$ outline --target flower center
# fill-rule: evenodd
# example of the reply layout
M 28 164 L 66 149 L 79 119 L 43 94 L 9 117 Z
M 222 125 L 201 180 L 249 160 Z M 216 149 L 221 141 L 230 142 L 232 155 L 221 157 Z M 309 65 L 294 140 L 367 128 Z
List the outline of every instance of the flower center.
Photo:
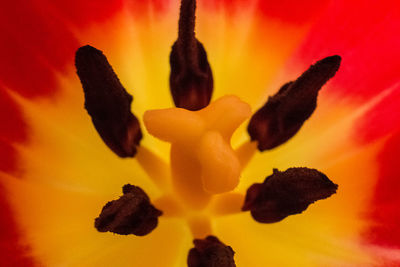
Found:
M 196 210 L 203 209 L 209 202 L 213 195 L 225 193 L 231 191 L 238 185 L 241 169 L 241 165 L 237 155 L 230 145 L 231 136 L 241 123 L 251 116 L 250 106 L 235 96 L 225 96 L 213 102 L 205 108 L 198 111 L 191 111 L 180 108 L 175 108 L 147 111 L 144 115 L 144 123 L 149 133 L 157 138 L 171 143 L 170 159 L 173 188 L 176 194 L 185 205 Z

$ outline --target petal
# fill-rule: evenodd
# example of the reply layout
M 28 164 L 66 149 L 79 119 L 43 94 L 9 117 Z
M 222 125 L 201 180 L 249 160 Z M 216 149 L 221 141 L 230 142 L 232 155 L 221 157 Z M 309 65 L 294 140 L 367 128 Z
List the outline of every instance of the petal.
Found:
M 179 243 L 183 241 L 184 231 L 179 223 L 169 222 L 162 222 L 152 235 L 142 238 L 129 238 L 117 236 L 110 234 L 99 234 L 93 226 L 94 220 L 107 198 L 96 193 L 76 190 L 58 185 L 51 185 L 43 183 L 19 180 L 9 176 L 2 176 L 8 197 L 14 209 L 17 218 L 25 232 L 27 240 L 31 248 L 30 255 L 34 256 L 40 265 L 49 266 L 65 265 L 75 266 L 79 265 L 90 266 L 130 266 L 134 264 L 140 266 L 160 266 L 164 264 L 168 266 L 174 266 L 179 250 Z M 165 240 L 174 240 L 174 245 L 165 247 Z M 159 257 L 154 257 L 155 253 Z M 120 256 L 115 257 L 116 253 Z
M 136 162 L 122 161 L 106 148 L 90 125 L 90 118 L 84 114 L 82 106 L 83 96 L 78 96 L 77 93 L 65 92 L 65 88 L 70 88 L 71 84 L 66 83 L 57 105 L 53 102 L 45 100 L 33 102 L 15 95 L 11 96 L 21 107 L 29 129 L 29 141 L 24 146 L 15 145 L 18 155 L 18 167 L 23 170 L 17 177 L 2 175 L 1 180 L 19 226 L 23 231 L 23 245 L 30 248 L 29 255 L 34 257 L 37 262 L 49 266 L 62 264 L 96 266 L 113 262 L 119 266 L 126 266 L 130 264 L 132 252 L 141 251 L 134 255 L 139 265 L 149 264 L 155 266 L 160 265 L 159 258 L 168 265 L 173 265 L 177 257 L 180 242 L 185 235 L 184 230 L 180 224 L 167 221 L 160 222 L 160 230 L 155 230 L 155 234 L 146 239 L 117 239 L 112 235 L 101 235 L 94 229 L 94 220 L 105 203 L 119 194 L 122 185 L 128 182 L 133 182 L 147 189 L 150 194 L 157 197 L 159 192 Z M 165 238 L 174 242 L 170 250 L 161 249 Z M 117 260 L 112 255 L 117 252 L 122 254 Z M 152 257 L 154 251 L 161 253 L 159 257 Z M 74 81 L 74 87 L 78 88 L 78 81 Z M 159 244 L 159 248 L 154 244 Z
M 396 132 L 387 142 L 376 158 L 379 163 L 378 175 L 378 181 L 374 190 L 374 195 L 371 202 L 371 208 L 368 213 L 370 217 L 375 223 L 368 231 L 367 239 L 375 244 L 385 247 L 400 248 L 400 231 L 397 225 L 400 219 L 398 211 L 400 201 L 397 190 L 400 186 L 400 182 L 398 178 L 398 155 L 400 147 L 400 133 Z

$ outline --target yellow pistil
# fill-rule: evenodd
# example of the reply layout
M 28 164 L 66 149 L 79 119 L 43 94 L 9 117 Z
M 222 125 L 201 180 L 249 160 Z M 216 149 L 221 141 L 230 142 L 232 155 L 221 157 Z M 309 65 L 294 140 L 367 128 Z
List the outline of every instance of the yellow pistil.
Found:
M 231 146 L 230 141 L 232 135 L 239 125 L 251 116 L 251 107 L 236 96 L 224 96 L 200 111 L 190 111 L 180 108 L 175 108 L 146 111 L 144 115 L 144 123 L 149 133 L 157 138 L 171 143 L 170 159 L 173 188 L 180 201 L 192 210 L 200 210 L 208 205 L 213 195 L 232 191 L 238 185 L 241 171 L 241 162 Z

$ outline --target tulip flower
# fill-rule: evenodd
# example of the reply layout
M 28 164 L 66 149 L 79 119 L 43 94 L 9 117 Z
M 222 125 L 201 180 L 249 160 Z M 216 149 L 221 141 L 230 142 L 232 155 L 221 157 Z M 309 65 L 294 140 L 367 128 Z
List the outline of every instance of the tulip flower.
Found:
M 400 4 L 393 0 L 378 1 L 312 0 L 301 1 L 239 0 L 198 0 L 196 9 L 190 1 L 168 0 L 58 1 L 40 0 L 16 0 L 2 3 L 0 49 L 0 219 L 0 266 L 7 266 L 310 266 L 400 266 L 400 201 L 397 169 L 400 147 Z

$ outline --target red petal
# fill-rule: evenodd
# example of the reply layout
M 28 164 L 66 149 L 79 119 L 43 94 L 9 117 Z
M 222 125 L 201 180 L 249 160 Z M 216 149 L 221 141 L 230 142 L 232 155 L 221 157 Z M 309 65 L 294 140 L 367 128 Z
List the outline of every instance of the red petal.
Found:
M 387 95 L 373 108 L 367 113 L 363 117 L 355 131 L 356 138 L 361 142 L 366 143 L 371 142 L 379 138 L 400 130 L 400 83 L 399 83 L 393 87 L 387 89 L 388 91 Z
M 370 216 L 375 224 L 368 232 L 368 240 L 380 245 L 400 248 L 400 229 L 399 225 L 400 221 L 400 215 L 399 211 L 400 203 L 400 198 L 398 190 L 400 189 L 399 168 L 400 134 L 400 132 L 399 132 L 389 140 L 380 154 L 378 160 L 380 162 L 380 166 L 378 182 L 375 189 L 375 196 L 372 204 Z
M 47 94 L 54 91 L 55 86 L 54 71 L 60 71 L 64 69 L 67 63 L 72 62 L 74 52 L 79 45 L 72 32 L 67 29 L 65 24 L 50 10 L 45 6 L 37 5 L 37 3 L 28 1 L 17 0 L 3 2 L 0 14 L 0 22 L 2 32 L 0 46 L 0 56 L 2 60 L 0 67 L 0 78 L 6 86 L 13 89 L 26 96 L 36 96 L 42 94 Z
M 35 266 L 33 259 L 29 257 L 29 248 L 22 246 L 19 242 L 19 237 L 18 230 L 12 216 L 13 215 L 9 207 L 4 198 L 0 196 L 0 237 L 1 235 L 0 244 L 0 266 L 5 266 L 26 267 Z M 2 187 L 0 185 L 0 195 L 3 196 L 5 193 Z
M 343 1 L 333 1 L 327 10 L 315 24 L 310 33 L 297 53 L 295 58 L 306 65 L 316 59 L 335 54 L 342 56 L 343 60 L 342 67 L 332 84 L 336 85 L 334 91 L 342 90 L 343 95 L 360 98 L 370 98 L 397 82 L 400 65 L 400 37 L 397 33 L 400 26 L 399 16 L 400 12 L 400 3 L 396 1 L 360 1 Z
M 226 15 L 233 15 L 242 12 L 242 9 L 253 5 L 253 3 L 257 3 L 256 9 L 262 17 L 277 20 L 284 22 L 298 25 L 307 23 L 321 15 L 321 13 L 328 5 L 330 1 L 328 0 L 306 0 L 302 1 L 284 0 L 277 1 L 273 0 L 254 1 L 242 0 L 206 0 L 202 1 L 199 1 L 199 4 L 204 6 L 209 9 L 224 9 L 228 11 Z

